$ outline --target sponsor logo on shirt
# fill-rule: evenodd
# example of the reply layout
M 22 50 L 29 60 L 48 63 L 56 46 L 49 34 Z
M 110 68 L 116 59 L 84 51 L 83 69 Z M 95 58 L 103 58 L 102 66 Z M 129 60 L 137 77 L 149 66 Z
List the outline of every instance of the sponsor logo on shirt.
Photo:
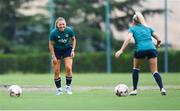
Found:
M 67 43 L 68 39 L 58 39 L 58 42 L 63 43 Z
M 69 34 L 65 34 L 66 39 L 68 36 L 69 38 Z

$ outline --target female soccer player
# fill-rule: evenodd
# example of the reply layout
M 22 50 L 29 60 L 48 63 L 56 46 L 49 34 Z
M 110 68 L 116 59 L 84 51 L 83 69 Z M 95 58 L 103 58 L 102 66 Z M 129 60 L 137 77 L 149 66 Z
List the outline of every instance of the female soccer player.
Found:
M 143 16 L 140 12 L 136 12 L 134 16 L 133 17 L 133 26 L 129 28 L 128 32 L 128 36 L 119 50 L 115 53 L 115 57 L 117 58 L 122 54 L 124 50 L 127 46 L 132 38 L 134 38 L 135 42 L 135 50 L 133 62 L 132 81 L 133 79 L 133 91 L 128 94 L 133 95 L 137 95 L 137 87 L 139 76 L 139 72 L 140 66 L 142 63 L 142 59 L 146 59 L 149 61 L 150 65 L 150 69 L 152 74 L 160 89 L 162 95 L 166 95 L 166 92 L 163 86 L 162 80 L 159 71 L 158 73 L 157 62 L 157 52 L 156 48 L 160 47 L 161 41 L 154 31 L 151 27 L 147 26 L 145 20 Z M 152 38 L 153 38 L 157 41 L 156 46 L 153 42 Z
M 50 32 L 49 41 L 49 46 L 50 52 L 52 56 L 52 60 L 54 71 L 54 81 L 57 88 L 57 95 L 59 95 L 63 94 L 63 91 L 61 87 L 60 67 L 60 62 L 62 59 L 65 66 L 66 72 L 66 93 L 68 94 L 72 94 L 71 87 L 70 87 L 72 79 L 72 69 L 73 57 L 75 56 L 74 49 L 75 51 L 76 41 L 75 35 L 73 31 L 70 27 L 66 26 L 66 22 L 64 18 L 63 17 L 59 17 L 55 22 L 55 28 Z

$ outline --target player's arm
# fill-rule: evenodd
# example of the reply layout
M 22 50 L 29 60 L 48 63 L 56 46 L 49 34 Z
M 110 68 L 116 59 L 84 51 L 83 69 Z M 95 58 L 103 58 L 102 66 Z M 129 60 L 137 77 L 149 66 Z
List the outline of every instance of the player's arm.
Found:
M 54 52 L 54 42 L 50 40 L 49 41 L 49 46 L 50 52 L 52 56 L 53 63 L 56 64 L 57 63 L 57 59 Z
M 156 39 L 157 42 L 156 47 L 159 48 L 161 43 L 161 40 L 160 39 L 154 31 L 152 34 L 152 35 L 154 39 Z
M 126 39 L 123 43 L 123 44 L 119 50 L 115 53 L 115 57 L 118 58 L 123 52 L 128 45 L 132 38 L 133 34 L 131 33 L 129 33 L 127 38 Z
M 54 36 L 54 31 L 51 31 L 50 35 L 49 36 L 49 49 L 53 59 L 56 58 L 54 50 L 54 40 L 55 34 Z
M 76 37 L 74 35 L 72 38 L 72 50 L 74 51 L 76 47 Z
M 71 56 L 74 57 L 75 55 L 74 50 L 75 52 L 76 44 L 76 37 L 74 35 L 72 38 L 72 49 Z
M 52 45 L 54 45 L 53 41 L 49 40 L 49 49 L 52 56 L 52 57 L 55 56 L 54 50 L 54 46 Z

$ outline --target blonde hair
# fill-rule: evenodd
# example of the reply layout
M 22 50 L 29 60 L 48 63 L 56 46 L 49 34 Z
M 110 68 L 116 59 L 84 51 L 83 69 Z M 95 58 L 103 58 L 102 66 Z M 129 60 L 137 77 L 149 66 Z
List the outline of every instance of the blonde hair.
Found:
M 144 26 L 148 26 L 146 23 L 145 19 L 144 18 L 144 17 L 141 12 L 136 11 L 133 17 L 133 21 L 136 23 L 138 23 L 144 25 Z
M 60 21 L 66 21 L 65 18 L 61 17 L 58 17 L 55 22 L 55 28 L 57 28 L 57 23 Z

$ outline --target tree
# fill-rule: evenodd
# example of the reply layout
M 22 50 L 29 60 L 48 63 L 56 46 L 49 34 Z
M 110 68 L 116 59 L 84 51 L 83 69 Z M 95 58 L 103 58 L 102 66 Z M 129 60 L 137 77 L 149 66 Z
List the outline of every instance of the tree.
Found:
M 0 29 L 0 53 L 29 53 L 42 51 L 45 52 L 49 51 L 48 48 L 49 24 L 49 17 L 41 14 L 31 15 L 32 16 L 27 16 L 19 12 L 18 9 L 22 8 L 24 4 L 30 3 L 36 0 L 0 0 L 0 22 L 1 26 Z M 103 29 L 105 21 L 105 4 L 106 0 L 55 0 L 55 17 L 62 16 L 66 19 L 68 24 L 73 28 L 76 34 L 78 42 L 77 48 L 78 52 L 91 51 L 104 51 L 106 46 L 105 41 L 105 33 Z M 161 13 L 163 10 L 159 9 L 154 10 L 143 8 L 142 3 L 146 0 L 110 0 L 111 18 L 111 24 L 115 26 L 120 31 L 124 30 L 128 28 L 128 24 L 131 20 L 132 16 L 134 13 L 134 7 L 139 5 L 142 9 L 142 13 L 147 16 L 150 14 Z M 111 39 L 112 49 L 118 49 L 115 47 L 119 47 L 119 43 L 112 37 Z M 50 4 L 48 4 L 42 8 L 45 10 L 49 10 L 48 6 Z M 122 14 L 121 16 L 112 14 L 117 11 Z M 28 6 L 23 9 L 26 10 L 31 6 Z
M 102 32 L 102 26 L 105 22 L 105 4 L 106 0 L 55 0 L 56 8 L 56 12 L 55 17 L 61 16 L 65 17 L 69 24 L 71 24 L 74 28 L 77 34 L 79 47 L 78 46 L 79 51 L 83 51 L 87 50 L 92 51 L 100 51 L 105 49 L 105 35 L 103 30 Z M 111 16 L 111 20 L 111 24 L 115 25 L 118 30 L 121 31 L 127 29 L 129 25 L 128 25 L 134 13 L 134 8 L 135 6 L 139 6 L 143 9 L 142 13 L 146 16 L 150 15 L 148 14 L 162 13 L 162 9 L 156 9 L 154 10 L 143 8 L 142 3 L 142 2 L 146 0 L 125 0 L 121 1 L 115 0 L 110 0 L 110 6 L 111 12 L 110 10 L 111 15 L 116 11 L 125 14 L 120 16 L 116 15 Z M 116 45 L 116 41 L 112 38 L 112 47 L 117 47 Z M 91 44 L 87 46 L 87 44 Z
M 0 32 L 0 38 L 2 41 L 1 40 L 1 45 L 4 45 L 4 49 L 0 49 L 2 50 L 6 53 L 10 52 L 10 48 L 6 45 L 9 44 L 6 42 L 13 40 L 15 36 L 16 24 L 16 20 L 19 18 L 17 14 L 16 13 L 16 8 L 20 7 L 20 4 L 24 2 L 23 0 L 13 1 L 15 0 L 1 0 L 0 3 L 0 25 L 1 23 Z
M 0 0 L 0 25 L 1 23 L 0 32 L 0 45 L 1 43 L 0 53 L 16 53 L 20 52 L 20 53 L 36 51 L 37 50 L 41 50 L 41 48 L 42 47 L 45 46 L 47 50 L 47 39 L 41 39 L 45 37 L 44 36 L 49 34 L 49 28 L 43 28 L 48 26 L 47 22 L 48 18 L 42 15 L 38 14 L 39 15 L 34 15 L 26 16 L 18 11 L 18 9 L 22 8 L 23 5 L 29 3 L 33 1 L 34 0 Z M 25 9 L 25 10 L 30 8 L 30 6 L 27 6 L 23 8 Z M 41 45 L 41 47 L 40 47 L 39 45 Z

